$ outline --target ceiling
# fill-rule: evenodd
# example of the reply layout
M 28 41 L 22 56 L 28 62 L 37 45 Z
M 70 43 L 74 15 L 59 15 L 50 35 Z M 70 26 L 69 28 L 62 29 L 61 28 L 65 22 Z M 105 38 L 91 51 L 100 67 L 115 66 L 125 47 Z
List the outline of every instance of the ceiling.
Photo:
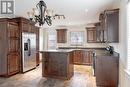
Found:
M 76 25 L 81 25 L 89 23 L 98 21 L 98 19 L 99 13 L 106 9 L 110 8 L 116 0 L 44 0 L 47 5 L 47 8 L 50 9 L 54 10 L 55 13 L 61 14 L 65 15 L 66 19 L 57 20 L 53 20 L 53 25 L 51 26 L 59 26 Z M 16 16 L 20 16 L 27 17 L 27 12 L 30 11 L 31 11 L 31 9 L 35 7 L 35 5 L 40 1 L 38 0 L 15 0 L 15 12 Z M 46 24 L 45 25 L 46 27 Z

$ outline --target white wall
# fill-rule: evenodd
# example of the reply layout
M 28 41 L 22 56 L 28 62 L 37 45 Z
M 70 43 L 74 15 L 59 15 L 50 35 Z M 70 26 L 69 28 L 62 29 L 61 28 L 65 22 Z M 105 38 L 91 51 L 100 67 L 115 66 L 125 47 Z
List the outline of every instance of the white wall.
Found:
M 120 55 L 120 59 L 119 63 L 120 61 L 119 66 L 119 87 L 130 87 L 130 85 L 129 85 L 125 82 L 128 82 L 128 79 L 130 82 L 130 79 L 127 77 L 126 79 L 126 75 L 127 76 L 129 76 L 125 74 L 124 70 L 126 67 L 127 62 L 126 64 L 127 52 L 127 41 L 126 43 L 127 39 L 127 29 L 126 25 L 127 27 L 126 23 L 127 25 L 126 18 L 126 10 L 127 0 L 116 0 L 114 5 L 113 8 L 120 8 L 119 21 L 119 43 L 111 43 L 110 45 L 114 46 L 115 51 L 119 53 Z

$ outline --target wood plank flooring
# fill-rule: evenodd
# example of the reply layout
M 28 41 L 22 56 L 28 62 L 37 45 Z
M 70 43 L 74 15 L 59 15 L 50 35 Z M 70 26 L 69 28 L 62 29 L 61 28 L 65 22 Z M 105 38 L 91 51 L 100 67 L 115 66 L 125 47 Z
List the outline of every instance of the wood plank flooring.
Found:
M 75 66 L 74 76 L 69 80 L 61 80 L 49 78 L 46 78 L 42 77 L 41 70 L 41 66 L 36 68 L 36 69 L 31 71 L 24 74 L 18 74 L 9 78 L 4 78 L 0 77 L 0 87 L 96 87 L 95 78 L 94 76 L 93 78 L 92 71 L 92 70 L 90 66 L 76 65 Z

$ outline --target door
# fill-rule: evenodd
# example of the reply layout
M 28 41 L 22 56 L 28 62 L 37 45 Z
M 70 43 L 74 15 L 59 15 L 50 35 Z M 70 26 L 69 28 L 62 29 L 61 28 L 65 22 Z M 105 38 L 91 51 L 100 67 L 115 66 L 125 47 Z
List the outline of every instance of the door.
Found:
M 28 63 L 28 67 L 31 69 L 36 67 L 36 34 L 32 33 L 30 33 L 28 38 L 30 38 L 27 40 L 31 40 L 29 42 L 29 50 Z

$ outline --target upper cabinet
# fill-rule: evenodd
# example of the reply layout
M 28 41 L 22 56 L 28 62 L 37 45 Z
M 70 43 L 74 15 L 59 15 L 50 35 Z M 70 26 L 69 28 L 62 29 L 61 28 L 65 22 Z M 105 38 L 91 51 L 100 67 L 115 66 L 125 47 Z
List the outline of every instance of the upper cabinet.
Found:
M 95 27 L 89 27 L 85 28 L 87 29 L 87 42 L 90 43 L 103 43 L 103 39 L 104 35 L 103 37 L 104 33 L 103 35 L 104 31 L 105 30 L 102 30 L 100 23 L 100 22 L 96 23 L 95 22 Z
M 97 39 L 96 32 L 96 27 L 89 27 L 85 28 L 87 29 L 87 42 L 89 43 L 93 43 L 97 42 L 96 37 Z
M 57 29 L 57 43 L 66 43 L 67 41 L 67 29 Z
M 112 10 L 106 10 L 102 13 L 100 15 L 99 19 L 101 22 L 101 27 L 103 31 L 104 29 L 104 38 L 103 36 L 104 40 L 103 38 L 104 42 L 111 43 L 115 43 L 119 42 L 119 9 L 114 9 Z
M 90 43 L 118 43 L 119 41 L 119 9 L 115 9 L 111 10 L 106 10 L 100 14 L 99 18 L 100 22 L 93 24 L 96 26 L 94 27 L 85 28 L 87 29 L 87 42 Z

